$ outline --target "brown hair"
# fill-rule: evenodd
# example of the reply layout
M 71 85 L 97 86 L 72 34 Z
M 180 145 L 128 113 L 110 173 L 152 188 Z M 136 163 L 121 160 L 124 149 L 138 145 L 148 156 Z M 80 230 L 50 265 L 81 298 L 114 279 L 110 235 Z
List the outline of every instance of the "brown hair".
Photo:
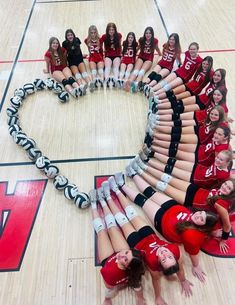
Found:
M 110 47 L 111 45 L 111 39 L 109 34 L 109 30 L 110 28 L 114 28 L 114 42 L 113 42 L 116 49 L 120 48 L 121 46 L 119 36 L 117 30 L 116 24 L 111 22 L 107 24 L 106 29 L 106 40 L 105 38 L 104 43 L 105 47 Z
M 51 37 L 49 40 L 49 50 L 51 53 L 52 61 L 55 65 L 56 61 L 56 57 L 55 56 L 54 51 L 51 46 L 53 42 L 53 41 L 57 40 L 58 44 L 58 47 L 57 52 L 60 59 L 62 65 L 66 65 L 67 61 L 65 56 L 63 52 L 62 53 L 62 49 L 59 41 L 58 38 L 54 37 Z
M 141 278 L 142 276 L 145 272 L 146 267 L 145 266 L 141 252 L 135 249 L 131 249 L 133 257 L 126 270 L 125 269 L 128 279 L 128 284 L 127 282 L 128 287 L 132 288 L 136 288 L 140 287 L 141 282 Z
M 146 29 L 145 29 L 143 37 L 142 37 L 139 39 L 140 51 L 143 52 L 146 40 L 146 37 L 145 36 L 147 31 L 150 31 L 152 36 L 151 39 L 150 43 L 150 47 L 152 52 L 154 51 L 154 31 L 152 27 L 146 27 Z

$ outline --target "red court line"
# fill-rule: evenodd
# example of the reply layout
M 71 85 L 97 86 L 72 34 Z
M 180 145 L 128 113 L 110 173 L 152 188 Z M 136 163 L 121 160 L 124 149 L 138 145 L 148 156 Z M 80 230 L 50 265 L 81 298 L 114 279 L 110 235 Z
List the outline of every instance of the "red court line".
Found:
M 200 53 L 218 53 L 231 52 L 235 52 L 235 49 L 220 49 L 216 50 L 205 50 L 204 52 L 204 50 L 197 52 Z M 29 62 L 42 62 L 45 60 L 43 59 L 24 59 L 16 61 L 19 62 L 26 63 Z M 12 60 L 3 60 L 1 61 L 0 59 L 0 64 L 6 64 L 10 63 L 8 64 L 15 62 Z M 89 56 L 83 55 L 84 59 L 85 59 Z M 157 56 L 157 53 L 156 54 Z

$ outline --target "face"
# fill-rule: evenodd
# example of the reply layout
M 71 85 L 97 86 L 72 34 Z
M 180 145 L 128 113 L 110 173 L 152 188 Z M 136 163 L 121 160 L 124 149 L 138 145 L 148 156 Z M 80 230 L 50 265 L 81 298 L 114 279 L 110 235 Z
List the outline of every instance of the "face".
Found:
M 205 225 L 206 221 L 206 212 L 204 211 L 198 211 L 194 213 L 191 218 L 194 224 L 201 226 Z
M 223 195 L 227 195 L 231 194 L 232 191 L 234 191 L 234 186 L 232 181 L 230 180 L 226 181 L 221 185 L 221 186 L 219 190 L 220 190 L 220 191 Z
M 128 38 L 128 44 L 132 45 L 131 44 L 133 43 L 134 39 L 133 35 L 129 35 Z
M 220 71 L 215 71 L 213 75 L 213 80 L 215 84 L 220 82 L 222 78 Z
M 203 61 L 202 64 L 202 68 L 203 72 L 207 72 L 208 71 L 209 65 L 208 61 Z
M 118 261 L 120 264 L 121 265 L 126 269 L 132 260 L 133 258 L 132 251 L 130 250 L 122 250 L 116 254 L 116 257 Z
M 59 44 L 58 40 L 54 39 L 56 40 L 53 40 L 51 44 L 51 48 L 54 50 L 57 50 L 59 45 Z
M 222 100 L 223 96 L 222 94 L 219 90 L 215 90 L 213 94 L 213 99 L 215 104 L 220 104 L 218 103 Z
M 110 27 L 108 32 L 110 36 L 113 36 L 115 32 L 115 29 L 112 27 Z
M 74 37 L 73 33 L 69 32 L 68 32 L 66 36 L 67 40 L 69 41 L 73 41 Z
M 215 166 L 223 168 L 227 167 L 228 159 L 227 155 L 223 154 L 225 153 L 220 152 L 215 158 Z
M 214 133 L 213 140 L 214 141 L 218 144 L 220 144 L 224 142 L 225 140 L 226 142 L 226 138 L 224 134 L 224 130 L 221 128 L 217 128 Z
M 169 39 L 169 44 L 171 47 L 175 46 L 175 39 L 172 35 Z
M 157 251 L 157 255 L 159 259 L 161 266 L 165 269 L 166 269 L 176 264 L 176 261 L 174 256 L 172 252 L 171 251 L 164 247 L 159 247 Z
M 150 29 L 149 31 L 148 29 L 145 33 L 145 36 L 146 40 L 149 40 L 147 41 L 151 40 L 152 36 Z
M 91 30 L 90 33 L 91 39 L 95 39 L 97 34 L 96 30 Z
M 213 109 L 213 111 L 212 109 L 209 115 L 209 117 L 211 122 L 217 122 L 219 119 L 219 111 L 217 109 Z
M 189 49 L 189 54 L 190 52 L 191 57 L 196 57 L 198 52 L 198 50 L 196 46 L 195 45 L 191 45 Z

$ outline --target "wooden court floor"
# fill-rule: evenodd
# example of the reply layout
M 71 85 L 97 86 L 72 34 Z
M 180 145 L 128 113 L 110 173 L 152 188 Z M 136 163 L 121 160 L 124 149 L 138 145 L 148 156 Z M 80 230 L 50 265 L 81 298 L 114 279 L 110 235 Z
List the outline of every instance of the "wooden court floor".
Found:
M 193 0 L 140 0 L 62 1 L 0 0 L 0 18 L 1 22 L 0 53 L 0 185 L 7 182 L 7 191 L 0 192 L 0 257 L 4 245 L 2 232 L 4 220 L 4 201 L 8 195 L 14 193 L 17 183 L 39 181 L 43 190 L 24 253 L 18 271 L 0 271 L 0 304 L 9 305 L 101 305 L 104 297 L 104 287 L 99 274 L 99 268 L 94 267 L 94 235 L 91 225 L 91 215 L 89 210 L 79 210 L 61 194 L 29 160 L 25 152 L 16 145 L 8 133 L 6 119 L 6 109 L 15 89 L 37 78 L 46 78 L 42 71 L 44 67 L 43 56 L 48 47 L 48 41 L 51 36 L 57 36 L 62 42 L 66 28 L 72 28 L 80 39 L 84 41 L 89 26 L 94 23 L 102 35 L 105 30 L 106 24 L 111 21 L 116 23 L 119 31 L 125 36 L 130 31 L 134 31 L 137 37 L 141 37 L 146 26 L 153 26 L 161 46 L 167 39 L 167 35 L 174 31 L 180 34 L 182 50 L 186 50 L 190 42 L 195 41 L 199 43 L 202 57 L 210 55 L 214 57 L 214 68 L 225 68 L 227 72 L 228 104 L 230 116 L 235 118 L 234 102 L 235 56 L 235 25 L 234 20 L 235 4 L 234 0 L 217 1 Z M 27 97 L 20 111 L 20 122 L 24 131 L 35 140 L 38 146 L 59 168 L 61 173 L 78 186 L 81 191 L 87 192 L 94 187 L 95 176 L 109 175 L 124 169 L 129 160 L 137 153 L 142 144 L 146 122 L 147 102 L 140 94 L 132 94 L 117 90 L 99 90 L 91 94 L 89 93 L 78 101 L 71 99 L 69 103 L 59 104 L 55 95 L 49 91 L 39 92 Z M 191 274 L 189 258 L 185 256 L 185 262 L 187 278 L 194 283 L 192 298 L 186 299 L 181 294 L 179 283 L 162 279 L 162 294 L 168 304 L 207 305 L 233 305 L 235 301 L 235 262 L 234 258 L 217 258 L 201 253 L 202 265 L 207 275 L 206 284 L 200 284 Z M 134 295 L 123 290 L 114 300 L 112 304 L 135 305 Z M 154 305 L 153 291 L 149 274 L 144 281 L 144 294 L 149 305 Z M 18 251 L 16 238 L 22 234 L 16 229 L 10 237 L 12 251 Z M 86 55 L 87 51 L 83 42 L 82 49 Z M 132 185 L 131 181 L 127 180 L 128 184 Z

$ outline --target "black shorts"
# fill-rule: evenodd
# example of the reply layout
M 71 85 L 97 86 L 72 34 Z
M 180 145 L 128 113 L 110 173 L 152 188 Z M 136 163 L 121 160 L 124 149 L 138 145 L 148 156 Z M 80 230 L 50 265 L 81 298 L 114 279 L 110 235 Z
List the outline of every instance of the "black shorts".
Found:
M 187 189 L 185 198 L 184 205 L 186 207 L 192 207 L 195 195 L 199 188 L 199 187 L 193 184 L 190 184 Z
M 196 99 L 196 104 L 199 106 L 200 110 L 204 110 L 206 108 L 204 104 L 200 101 L 200 98 L 197 94 Z
M 167 70 L 170 72 L 173 71 L 165 67 L 158 63 L 156 64 L 159 65 L 162 69 L 166 69 Z
M 194 95 L 193 91 L 185 85 L 186 91 L 188 91 L 191 95 L 192 97 Z
M 163 235 L 162 232 L 162 219 L 166 211 L 168 211 L 168 209 L 179 204 L 174 200 L 170 200 L 166 202 L 165 202 L 157 212 L 155 215 L 154 220 L 154 225 L 156 229 L 159 233 Z
M 147 225 L 143 227 L 138 231 L 134 232 L 129 235 L 127 239 L 127 242 L 130 248 L 134 248 L 136 245 L 137 244 L 146 237 L 152 234 L 155 234 L 154 230 L 149 226 Z
M 74 66 L 78 66 L 79 64 L 84 62 L 83 57 L 82 55 L 78 55 L 76 56 L 71 56 L 67 58 L 68 60 L 69 67 Z
M 119 58 L 121 59 L 121 56 L 105 56 L 105 58 L 109 58 L 113 63 L 114 59 Z

